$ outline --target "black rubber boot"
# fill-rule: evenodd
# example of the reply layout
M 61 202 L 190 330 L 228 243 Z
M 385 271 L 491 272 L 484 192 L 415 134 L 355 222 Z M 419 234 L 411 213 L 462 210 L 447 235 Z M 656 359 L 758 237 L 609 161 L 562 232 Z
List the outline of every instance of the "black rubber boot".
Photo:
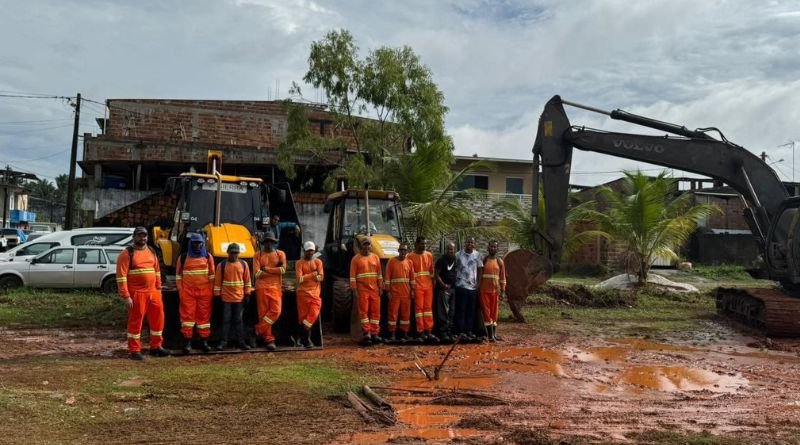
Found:
M 151 356 L 156 357 L 167 357 L 171 355 L 169 351 L 168 351 L 162 347 L 158 347 L 160 348 L 149 349 L 151 350 L 149 352 Z
M 216 346 L 217 351 L 221 351 L 225 349 L 227 345 L 227 340 L 223 340 Z
M 212 350 L 205 339 L 203 339 L 200 344 L 200 346 L 199 348 L 202 352 L 207 353 L 208 353 Z
M 187 355 L 191 354 L 192 350 L 192 340 L 190 339 L 184 339 L 184 341 L 182 349 L 182 353 L 183 355 Z
M 266 347 L 267 350 L 270 351 L 276 351 L 276 346 L 274 342 L 269 342 Z
M 488 341 L 491 342 L 495 342 L 496 340 L 494 333 L 495 326 L 489 326 L 487 327 L 488 335 Z
M 129 359 L 132 360 L 138 361 L 142 361 L 144 360 L 144 356 L 140 353 L 142 352 L 132 352 L 131 354 L 130 352 Z
M 361 342 L 359 343 L 363 346 L 368 346 L 372 345 L 372 338 L 370 334 L 369 333 L 365 333 L 362 338 Z
M 308 330 L 306 334 L 304 347 L 307 349 L 312 349 L 310 348 L 316 347 L 315 346 L 312 340 L 312 335 L 311 330 Z
M 430 331 L 427 332 L 428 341 L 434 343 L 439 343 L 440 341 L 441 340 Z

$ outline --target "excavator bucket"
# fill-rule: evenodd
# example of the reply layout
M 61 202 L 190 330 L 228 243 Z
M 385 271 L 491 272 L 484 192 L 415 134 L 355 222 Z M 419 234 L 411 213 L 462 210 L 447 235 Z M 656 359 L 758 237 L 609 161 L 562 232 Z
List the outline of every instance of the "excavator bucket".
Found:
M 526 322 L 521 310 L 528 296 L 547 281 L 553 275 L 553 266 L 548 258 L 526 249 L 519 249 L 507 253 L 503 260 L 505 265 L 507 284 L 506 292 L 514 321 L 519 322 Z

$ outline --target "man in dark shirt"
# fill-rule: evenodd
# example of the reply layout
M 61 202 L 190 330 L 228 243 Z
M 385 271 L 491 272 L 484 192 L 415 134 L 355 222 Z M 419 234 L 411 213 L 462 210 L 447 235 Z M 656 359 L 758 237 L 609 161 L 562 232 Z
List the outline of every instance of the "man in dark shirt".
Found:
M 434 268 L 434 282 L 435 286 L 434 299 L 435 324 L 437 336 L 444 341 L 450 341 L 453 320 L 454 298 L 454 292 L 456 277 L 455 256 L 456 248 L 454 243 L 448 242 L 445 249 L 445 253 L 436 261 Z

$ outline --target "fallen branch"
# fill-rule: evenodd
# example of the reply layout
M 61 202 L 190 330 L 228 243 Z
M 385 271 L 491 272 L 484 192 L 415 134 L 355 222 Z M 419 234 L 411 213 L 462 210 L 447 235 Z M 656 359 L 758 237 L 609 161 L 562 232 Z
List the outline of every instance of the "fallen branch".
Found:
M 440 364 L 434 369 L 434 379 L 437 380 L 439 379 L 440 372 L 443 367 L 453 351 L 458 344 L 461 338 L 460 334 L 456 339 L 452 346 L 447 353 Z
M 373 419 L 364 403 L 354 392 L 349 392 L 345 394 L 347 399 L 350 403 L 351 407 L 357 411 L 366 421 L 371 422 L 373 421 Z
M 417 355 L 415 351 L 414 353 L 414 359 L 415 357 L 414 363 L 416 367 L 420 370 L 429 381 L 433 381 L 433 378 L 421 364 Z
M 434 402 L 441 399 L 454 396 L 494 402 L 497 404 L 511 404 L 508 400 L 480 393 L 455 390 L 428 390 L 392 387 L 377 386 L 373 388 L 388 391 L 404 392 L 414 394 L 427 395 L 432 397 L 431 401 Z
M 352 407 L 368 422 L 377 421 L 386 425 L 394 425 L 397 421 L 394 410 L 389 405 L 389 408 L 379 409 L 373 407 L 366 403 L 353 392 L 347 392 L 346 397 Z
M 365 385 L 362 389 L 365 396 L 374 404 L 380 408 L 385 408 L 393 410 L 393 406 L 387 402 L 374 392 L 370 387 Z

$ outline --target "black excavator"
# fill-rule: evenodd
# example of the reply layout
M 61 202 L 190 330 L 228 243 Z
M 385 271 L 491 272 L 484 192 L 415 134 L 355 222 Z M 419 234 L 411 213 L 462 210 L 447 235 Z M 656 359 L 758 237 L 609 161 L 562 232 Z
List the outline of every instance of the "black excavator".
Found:
M 773 169 L 760 158 L 746 149 L 730 141 L 716 128 L 689 129 L 685 127 L 617 110 L 609 112 L 564 100 L 557 95 L 547 102 L 541 115 L 533 151 L 533 202 L 538 202 L 541 184 L 546 212 L 546 231 L 537 234 L 547 247 L 535 255 L 528 255 L 530 265 L 525 270 L 528 277 L 548 277 L 557 271 L 562 255 L 569 195 L 569 182 L 573 148 L 601 153 L 700 174 L 726 183 L 740 195 L 745 205 L 745 218 L 760 247 L 765 275 L 781 284 L 781 288 L 765 289 L 719 289 L 716 294 L 718 311 L 766 332 L 768 336 L 799 337 L 800 330 L 800 197 L 791 197 Z M 565 105 L 607 115 L 611 118 L 666 132 L 664 136 L 655 136 L 603 131 L 571 125 L 564 109 Z M 538 206 L 534 205 L 531 212 L 538 219 Z

